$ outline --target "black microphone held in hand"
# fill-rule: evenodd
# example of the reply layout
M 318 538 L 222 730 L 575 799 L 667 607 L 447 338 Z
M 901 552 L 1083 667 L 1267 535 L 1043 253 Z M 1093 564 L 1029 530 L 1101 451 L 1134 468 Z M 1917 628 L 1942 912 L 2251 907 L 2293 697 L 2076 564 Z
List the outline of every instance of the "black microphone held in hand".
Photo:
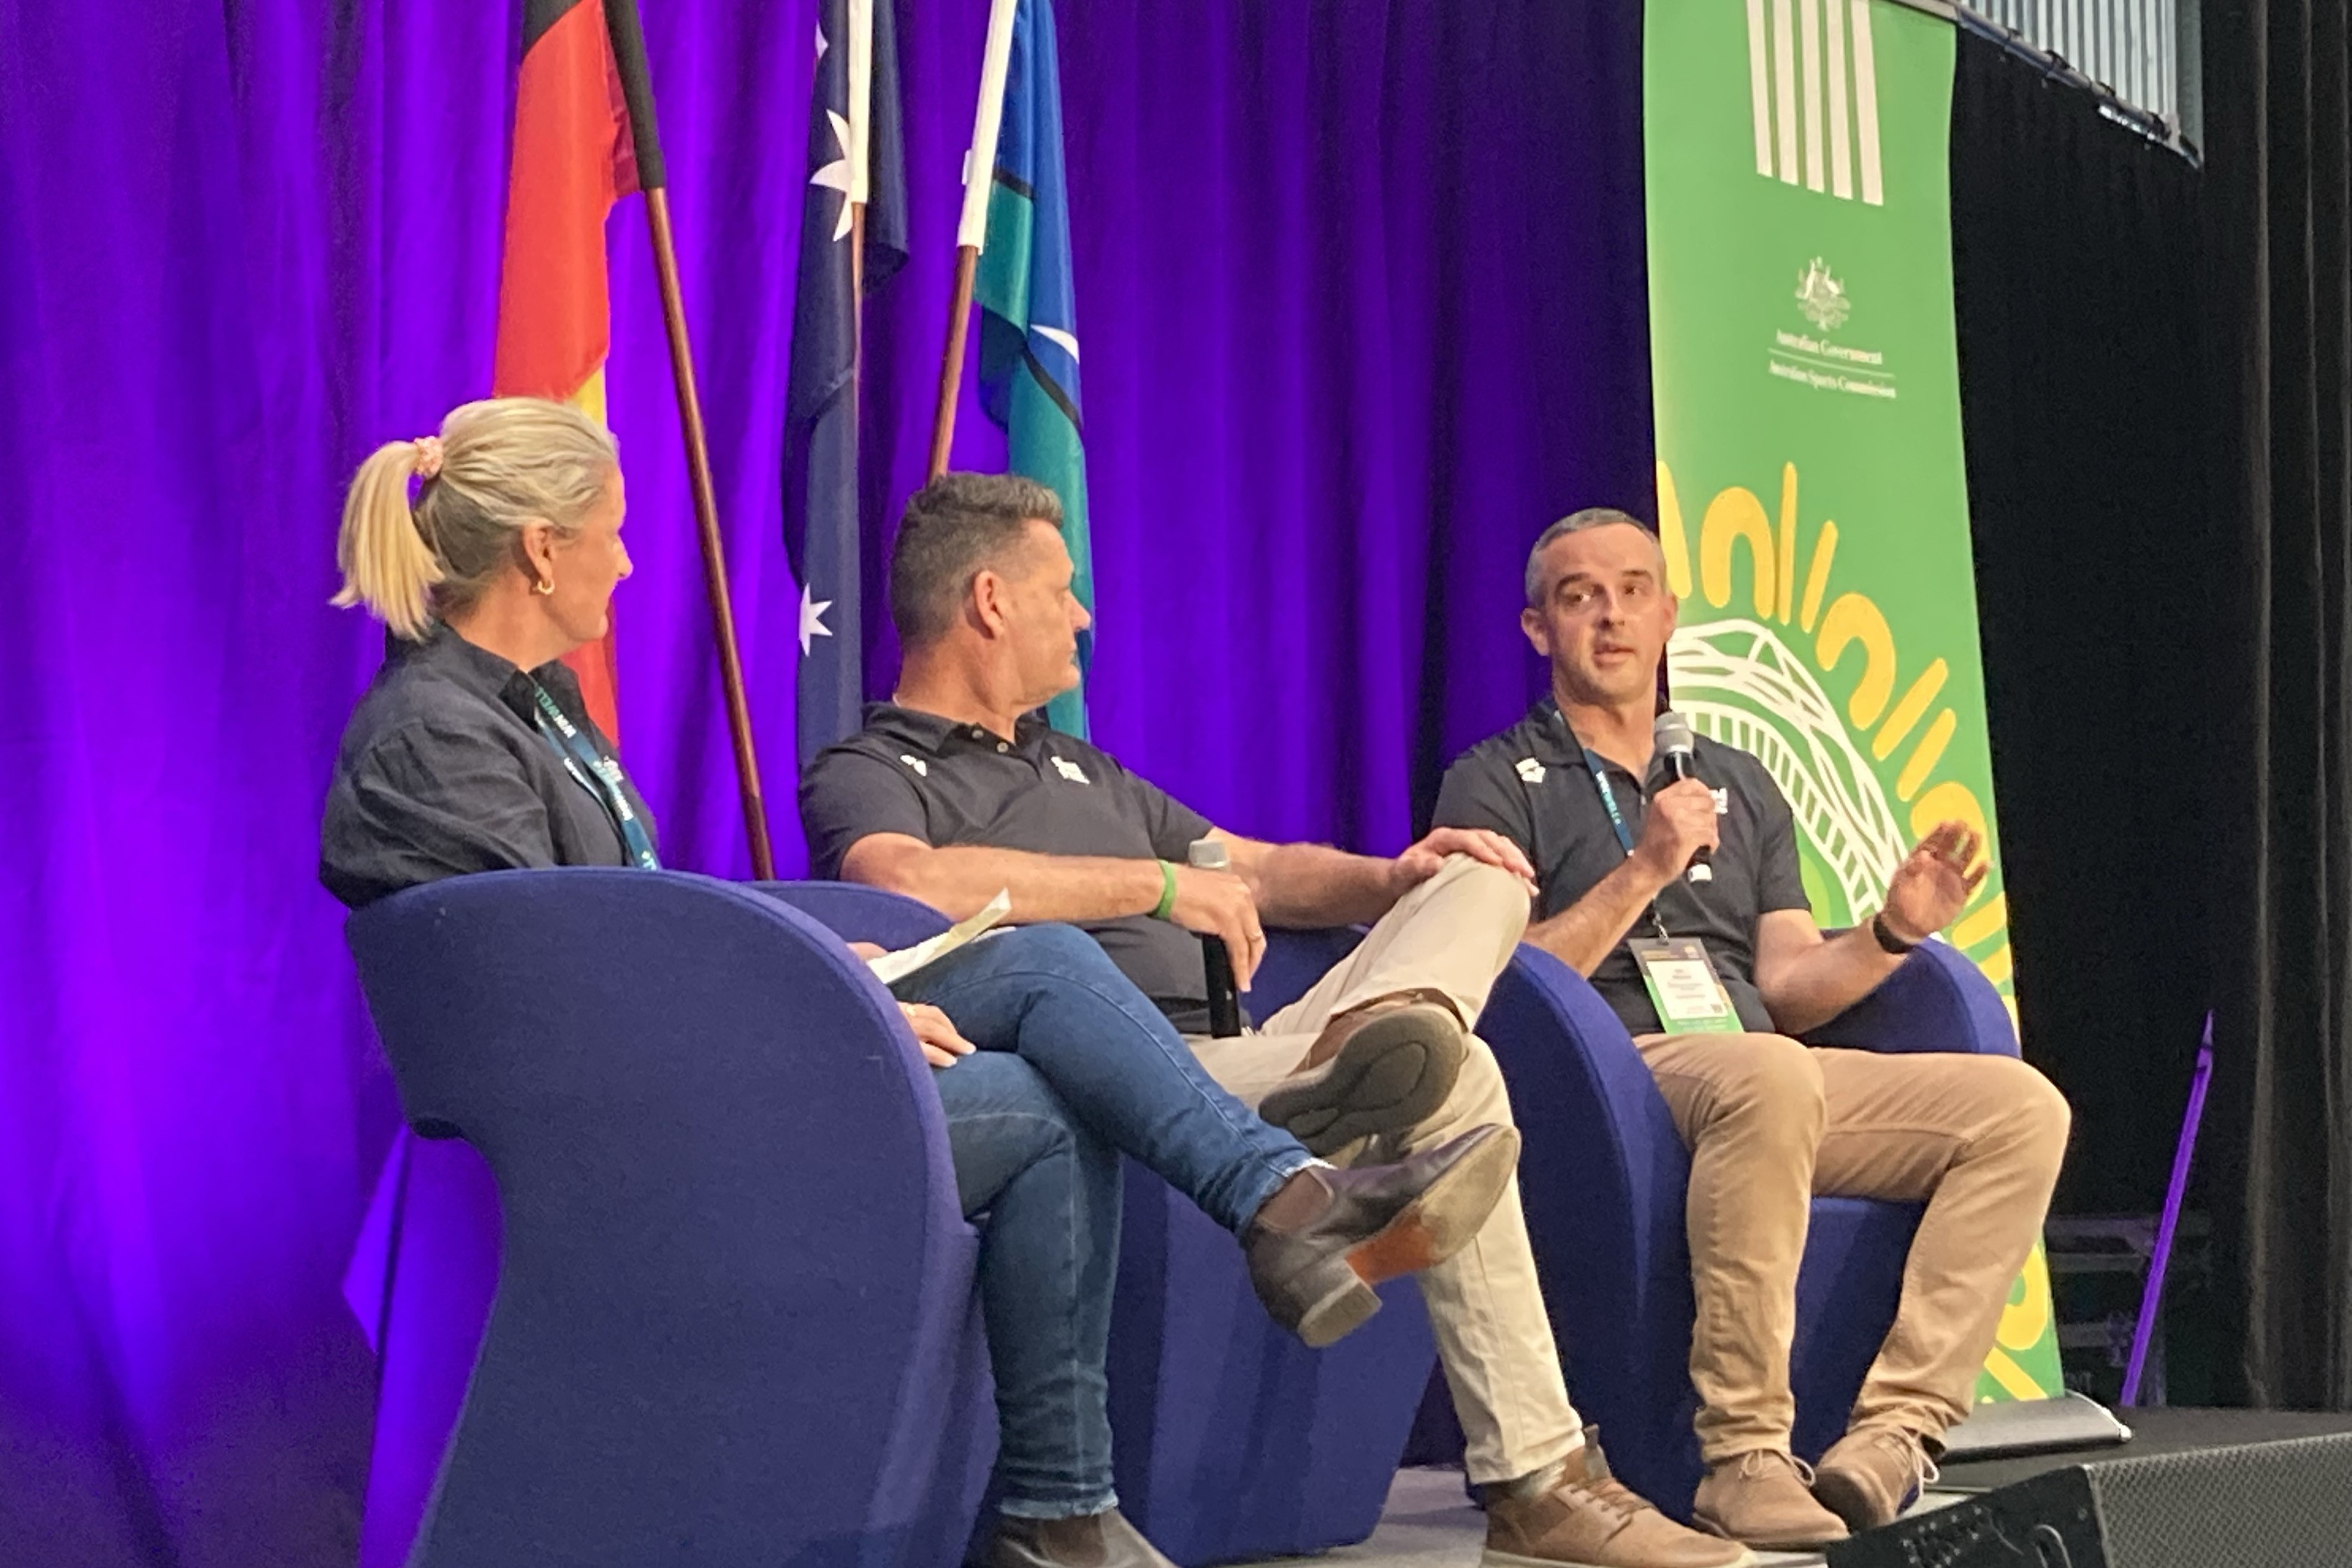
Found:
M 1654 747 L 1664 754 L 1668 771 L 1677 782 L 1695 777 L 1695 735 L 1688 719 L 1677 712 L 1670 710 L 1658 714 L 1654 722 Z M 1694 885 L 1711 881 L 1710 849 L 1702 845 L 1694 854 L 1685 875 Z
M 1237 987 L 1227 943 L 1213 934 L 1200 935 L 1203 953 L 1207 1000 L 1213 1037 L 1235 1037 L 1243 1032 Z M 1187 861 L 1192 868 L 1214 872 L 1230 872 L 1229 849 L 1223 842 L 1204 838 L 1190 844 Z

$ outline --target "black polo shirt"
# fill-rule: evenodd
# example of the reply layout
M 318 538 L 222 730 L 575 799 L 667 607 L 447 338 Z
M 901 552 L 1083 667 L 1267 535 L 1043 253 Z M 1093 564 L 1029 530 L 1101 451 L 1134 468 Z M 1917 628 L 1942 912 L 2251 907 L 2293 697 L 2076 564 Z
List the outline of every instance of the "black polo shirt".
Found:
M 386 658 L 342 736 L 321 825 L 320 880 L 336 898 L 355 908 L 411 886 L 461 874 L 507 868 L 629 863 L 620 833 L 595 794 L 573 778 L 532 719 L 534 679 L 608 757 L 614 748 L 587 715 L 575 678 L 559 662 L 528 673 L 437 624 L 421 644 L 388 637 Z M 624 781 L 628 799 L 651 836 L 655 823 L 634 787 Z
M 1553 702 L 1547 698 L 1517 725 L 1463 753 L 1444 774 L 1434 816 L 1435 825 L 1493 829 L 1516 841 L 1536 868 L 1540 880 L 1538 921 L 1570 908 L 1626 858 L 1583 754 Z M 1717 793 L 1721 844 L 1712 856 L 1713 880 L 1698 885 L 1681 879 L 1661 892 L 1654 907 L 1668 935 L 1702 938 L 1745 1026 L 1758 1032 L 1776 1028 L 1753 983 L 1755 931 L 1761 914 L 1811 907 L 1801 883 L 1792 812 L 1761 762 L 1750 754 L 1702 737 L 1696 742 L 1694 772 Z M 1628 946 L 1622 941 L 1589 978 L 1633 1035 L 1658 1033 L 1662 1026 Z M 1662 755 L 1655 758 L 1643 787 L 1615 763 L 1605 763 L 1628 828 L 1639 841 L 1645 797 L 1673 781 Z M 1647 916 L 1630 930 L 1629 939 L 1656 934 Z
M 837 879 L 848 849 L 869 834 L 898 833 L 937 847 L 972 846 L 1044 854 L 1185 862 L 1190 844 L 1213 831 L 1213 824 L 1085 741 L 1055 731 L 1034 714 L 1024 717 L 1009 741 L 984 728 L 887 704 L 869 706 L 864 730 L 819 753 L 802 776 L 799 804 L 814 875 Z M 1171 922 L 1138 916 L 1086 925 L 1121 972 L 1184 1026 L 1205 1026 L 1205 979 L 1200 941 Z

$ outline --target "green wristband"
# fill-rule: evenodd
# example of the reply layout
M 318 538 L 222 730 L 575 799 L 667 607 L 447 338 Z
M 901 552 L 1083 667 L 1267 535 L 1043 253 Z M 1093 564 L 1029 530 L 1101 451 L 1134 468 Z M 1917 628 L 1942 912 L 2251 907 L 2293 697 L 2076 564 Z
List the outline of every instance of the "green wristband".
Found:
M 1150 912 L 1153 919 L 1164 921 L 1170 917 L 1176 897 L 1177 888 L 1174 864 L 1163 859 L 1158 862 L 1162 876 L 1163 889 L 1158 903 Z

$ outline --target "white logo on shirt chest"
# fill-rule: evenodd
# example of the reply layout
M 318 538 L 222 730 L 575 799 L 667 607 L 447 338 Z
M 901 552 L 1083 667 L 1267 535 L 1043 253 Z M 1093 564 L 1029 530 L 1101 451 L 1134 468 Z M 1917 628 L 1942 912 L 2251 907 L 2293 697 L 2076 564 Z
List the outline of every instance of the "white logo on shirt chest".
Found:
M 1533 785 L 1541 784 L 1547 775 L 1547 768 L 1540 763 L 1531 756 L 1518 760 L 1514 765 L 1515 772 L 1527 784 Z M 1730 793 L 1727 786 L 1711 787 L 1710 792 L 1717 816 L 1728 816 L 1730 805 Z
M 1057 772 L 1064 779 L 1084 784 L 1091 783 L 1077 764 L 1059 756 L 1053 756 L 1050 760 Z
M 901 753 L 899 760 L 920 776 L 928 776 L 928 765 L 924 761 L 909 754 Z

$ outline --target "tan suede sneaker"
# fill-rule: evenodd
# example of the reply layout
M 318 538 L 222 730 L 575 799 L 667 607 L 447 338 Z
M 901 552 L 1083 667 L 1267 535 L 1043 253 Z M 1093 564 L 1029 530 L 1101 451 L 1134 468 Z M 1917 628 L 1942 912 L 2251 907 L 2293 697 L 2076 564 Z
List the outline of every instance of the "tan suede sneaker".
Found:
M 1812 1497 L 1811 1469 L 1786 1452 L 1757 1449 L 1717 1463 L 1700 1484 L 1693 1502 L 1694 1522 L 1706 1531 L 1759 1549 L 1781 1551 L 1815 1550 L 1847 1538 L 1849 1532 L 1841 1520 Z
M 1611 1475 L 1594 1427 L 1586 1427 L 1583 1448 L 1522 1481 L 1481 1489 L 1486 1500 L 1487 1533 L 1481 1568 L 1750 1568 L 1755 1557 L 1737 1542 L 1717 1539 L 1675 1523 Z
M 1921 1437 L 1901 1427 L 1876 1426 L 1849 1431 L 1823 1458 L 1815 1476 L 1814 1496 L 1857 1533 L 1892 1522 L 1926 1486 L 1938 1479 L 1938 1471 Z

